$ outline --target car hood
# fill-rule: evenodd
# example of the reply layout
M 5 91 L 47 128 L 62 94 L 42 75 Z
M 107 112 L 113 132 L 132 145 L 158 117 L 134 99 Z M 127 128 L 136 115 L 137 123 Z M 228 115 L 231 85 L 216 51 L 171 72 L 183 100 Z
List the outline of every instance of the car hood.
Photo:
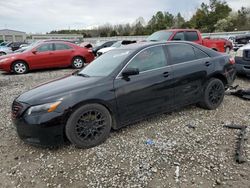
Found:
M 17 58 L 20 53 L 12 53 L 2 56 L 0 56 L 0 60 L 3 59 L 8 58 L 12 58 L 13 59 Z
M 239 50 L 246 50 L 250 49 L 250 44 L 246 44 L 248 45 L 244 45 L 243 47 L 239 48 Z
M 98 52 L 105 53 L 113 49 L 115 49 L 115 47 L 105 47 L 107 48 L 103 48 L 98 51 Z
M 51 102 L 54 100 L 58 100 L 64 98 L 69 97 L 71 93 L 82 90 L 87 89 L 91 87 L 96 86 L 95 82 L 99 81 L 102 77 L 86 77 L 71 75 L 73 76 L 68 76 L 55 80 L 48 82 L 38 86 L 37 87 L 22 94 L 17 98 L 17 101 L 25 103 L 31 105 L 42 104 L 47 102 Z

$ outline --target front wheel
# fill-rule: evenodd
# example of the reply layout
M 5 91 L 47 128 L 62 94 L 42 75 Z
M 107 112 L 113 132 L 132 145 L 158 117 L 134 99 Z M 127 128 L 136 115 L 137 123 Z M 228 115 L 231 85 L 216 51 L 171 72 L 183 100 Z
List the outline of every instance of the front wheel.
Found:
M 112 121 L 111 116 L 109 112 L 104 106 L 97 104 L 88 104 L 79 108 L 72 114 L 67 122 L 65 129 L 66 135 L 69 141 L 77 147 L 80 148 L 88 148 L 93 147 L 100 144 L 105 141 L 108 137 L 111 129 Z
M 15 74 L 24 74 L 28 72 L 28 67 L 26 63 L 22 61 L 16 61 L 18 62 L 14 62 L 12 66 L 12 69 Z
M 84 67 L 84 63 L 85 63 L 84 59 L 80 57 L 74 57 L 72 61 L 72 67 L 76 69 L 80 69 Z
M 224 99 L 225 87 L 222 81 L 216 78 L 212 78 L 205 84 L 205 88 L 204 88 L 202 100 L 199 104 L 201 107 L 207 109 L 212 110 L 217 108 L 218 107 L 219 107 L 223 100 Z

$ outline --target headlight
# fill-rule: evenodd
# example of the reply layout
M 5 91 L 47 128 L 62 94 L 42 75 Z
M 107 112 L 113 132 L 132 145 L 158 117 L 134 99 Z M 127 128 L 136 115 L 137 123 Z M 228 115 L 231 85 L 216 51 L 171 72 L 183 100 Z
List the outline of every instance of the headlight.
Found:
M 56 110 L 57 108 L 61 103 L 61 101 L 56 101 L 58 102 L 44 104 L 30 107 L 27 112 L 28 114 L 28 115 L 36 113 L 48 112 L 52 112 Z
M 1 63 L 6 61 L 10 59 L 8 58 L 3 58 L 5 59 L 1 59 L 0 62 Z
M 243 50 L 238 50 L 236 54 L 236 56 L 241 57 L 243 57 Z

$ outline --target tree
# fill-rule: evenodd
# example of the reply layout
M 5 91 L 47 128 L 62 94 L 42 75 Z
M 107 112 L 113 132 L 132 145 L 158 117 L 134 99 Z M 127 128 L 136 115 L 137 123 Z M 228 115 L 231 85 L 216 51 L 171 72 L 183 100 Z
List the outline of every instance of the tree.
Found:
M 213 32 L 215 29 L 215 24 L 220 20 L 227 18 L 232 9 L 231 9 L 225 1 L 215 0 L 210 0 L 209 5 L 202 3 L 201 6 L 196 12 L 193 16 L 190 21 L 194 24 L 195 28 L 199 29 L 205 32 Z
M 178 13 L 177 16 L 174 17 L 174 28 L 183 28 L 183 26 L 185 22 L 184 18 L 182 17 L 180 13 Z

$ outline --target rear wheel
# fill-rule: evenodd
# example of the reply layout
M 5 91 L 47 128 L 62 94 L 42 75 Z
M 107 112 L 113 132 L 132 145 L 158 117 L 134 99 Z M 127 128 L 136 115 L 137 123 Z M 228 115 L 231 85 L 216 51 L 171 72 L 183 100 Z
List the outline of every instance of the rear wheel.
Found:
M 230 52 L 230 47 L 226 47 L 225 52 L 225 53 L 229 54 Z
M 89 104 L 81 107 L 76 110 L 70 117 L 66 125 L 65 132 L 66 130 L 66 135 L 70 142 L 76 146 L 76 147 L 83 148 L 88 148 L 93 147 L 100 144 L 105 141 L 108 137 L 111 129 L 112 121 L 111 116 L 109 112 L 104 106 L 97 104 Z
M 79 69 L 84 67 L 84 63 L 85 63 L 84 59 L 81 57 L 74 57 L 72 61 L 72 67 L 76 69 Z
M 17 61 L 13 63 L 12 68 L 13 72 L 17 74 L 24 74 L 28 72 L 28 67 L 26 63 L 22 61 Z
M 207 109 L 212 110 L 217 108 L 222 102 L 224 98 L 225 88 L 225 87 L 222 81 L 216 78 L 212 78 L 206 83 L 203 94 L 202 100 L 199 104 L 201 107 Z
M 0 52 L 0 56 L 5 55 L 7 54 L 4 52 Z

